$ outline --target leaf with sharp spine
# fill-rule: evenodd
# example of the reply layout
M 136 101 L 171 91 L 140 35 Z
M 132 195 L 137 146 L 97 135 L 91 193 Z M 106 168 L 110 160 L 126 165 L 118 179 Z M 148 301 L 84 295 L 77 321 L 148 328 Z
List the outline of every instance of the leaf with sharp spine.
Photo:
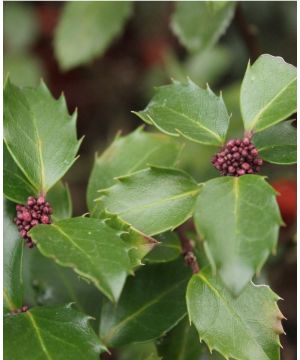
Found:
M 200 339 L 204 341 L 208 346 L 210 350 L 215 350 L 221 353 L 226 359 L 247 360 L 279 360 L 280 356 L 280 346 L 279 335 L 284 333 L 281 322 L 284 317 L 280 311 L 276 303 L 280 298 L 267 286 L 263 285 L 257 286 L 250 282 L 240 296 L 235 297 L 224 287 L 219 279 L 215 277 L 206 269 L 194 275 L 189 282 L 186 295 L 187 301 L 188 312 L 190 320 L 196 327 L 198 331 Z
M 181 147 L 180 143 L 169 137 L 159 133 L 153 133 L 145 132 L 141 127 L 128 135 L 117 137 L 105 151 L 100 156 L 95 158 L 93 169 L 89 179 L 87 194 L 87 201 L 90 212 L 95 211 L 96 204 L 99 212 L 99 204 L 94 201 L 99 195 L 98 190 L 107 188 L 113 185 L 116 177 L 129 174 L 147 167 L 150 165 L 167 166 L 173 166 L 178 157 Z
M 162 86 L 156 89 L 156 94 L 146 108 L 142 111 L 134 112 L 140 118 L 147 123 L 156 127 L 161 131 L 169 135 L 176 136 L 182 135 L 189 140 L 208 145 L 220 146 L 224 143 L 229 124 L 229 115 L 221 95 L 219 98 L 208 87 L 204 90 L 190 80 L 186 83 L 182 83 L 175 81 L 170 85 Z
M 239 294 L 252 278 L 254 273 L 260 270 L 270 253 L 276 249 L 279 227 L 282 223 L 274 189 L 259 175 L 245 175 L 238 177 L 224 177 L 213 179 L 204 184 L 201 192 L 198 197 L 194 216 L 197 232 L 204 241 L 205 252 L 214 270 L 218 271 L 226 286 L 235 294 Z
M 98 360 L 101 352 L 105 351 L 105 347 L 100 342 L 96 335 L 89 324 L 90 317 L 72 309 L 69 304 L 68 306 L 36 307 L 28 310 L 27 312 L 16 315 L 9 315 L 4 318 L 4 330 L 6 335 L 4 338 L 4 359 L 15 360 L 23 359 L 27 360 L 35 358 L 49 360 L 53 359 L 58 360 L 65 360 L 69 359 L 76 360 Z
M 36 226 L 30 231 L 30 235 L 43 255 L 51 258 L 60 265 L 70 267 L 81 276 L 91 282 L 111 300 L 116 302 L 121 292 L 127 276 L 138 263 L 140 252 L 135 252 L 136 258 L 133 258 L 133 254 L 130 250 L 136 246 L 138 236 L 143 237 L 133 232 L 135 230 L 119 229 L 109 226 L 106 221 L 94 218 L 78 217 L 59 221 L 50 225 L 40 225 Z M 146 236 L 138 240 L 145 245 L 149 240 Z M 148 251 L 154 245 L 153 243 L 148 246 Z M 146 246 L 144 245 L 142 255 L 144 255 Z M 130 243 L 131 240 L 134 244 Z
M 68 113 L 67 107 L 63 95 L 56 101 L 52 96 L 43 81 L 37 88 L 19 88 L 15 86 L 8 80 L 6 83 L 4 93 L 4 139 L 8 149 L 12 157 L 25 176 L 37 193 L 45 193 L 62 177 L 75 161 L 75 157 L 81 142 L 77 140 L 76 133 L 76 111 L 71 117 Z
M 276 124 L 285 119 L 296 111 L 296 82 L 297 72 L 294 66 L 285 62 L 281 57 L 275 57 L 267 54 L 263 54 L 257 59 L 253 65 L 249 64 L 242 83 L 240 96 L 241 110 L 245 129 L 258 132 Z
M 100 197 L 98 200 L 101 204 L 101 208 L 105 208 L 109 212 L 117 215 L 137 229 L 148 235 L 154 235 L 175 228 L 192 216 L 195 204 L 196 198 L 200 190 L 200 187 L 191 176 L 179 170 L 166 168 L 152 167 L 127 176 L 118 178 L 118 183 L 110 188 L 100 191 Z

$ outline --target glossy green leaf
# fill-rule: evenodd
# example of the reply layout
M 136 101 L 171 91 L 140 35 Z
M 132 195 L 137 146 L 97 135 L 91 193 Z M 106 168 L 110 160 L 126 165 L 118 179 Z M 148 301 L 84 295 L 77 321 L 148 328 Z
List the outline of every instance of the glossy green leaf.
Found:
M 160 134 L 148 133 L 142 130 L 142 128 L 138 128 L 137 130 L 127 136 L 117 137 L 101 156 L 95 158 L 93 169 L 89 180 L 87 194 L 87 199 L 89 210 L 92 211 L 95 205 L 94 199 L 99 197 L 98 190 L 107 188 L 113 185 L 115 177 L 129 174 L 147 167 L 148 165 L 173 166 L 178 156 L 181 146 L 171 138 Z
M 133 112 L 148 124 L 156 126 L 159 130 L 169 135 L 176 136 L 181 135 L 190 140 L 208 145 L 223 145 L 229 124 L 229 116 L 225 105 L 222 98 L 215 95 L 209 88 L 203 89 L 188 79 L 188 83 L 173 82 L 173 84 L 162 86 L 156 89 L 156 94 L 148 105 L 143 111 Z
M 253 175 L 246 175 L 239 177 L 222 177 L 211 180 L 203 185 L 203 189 L 198 198 L 194 217 L 197 231 L 200 236 L 204 241 L 204 245 L 207 256 L 214 270 L 218 270 L 221 277 L 225 284 L 234 294 L 238 294 L 252 278 L 255 271 L 259 271 L 269 255 L 271 251 L 275 251 L 277 242 L 279 227 L 282 223 L 274 189 L 261 176 Z
M 51 258 L 61 266 L 71 267 L 77 274 L 90 281 L 112 301 L 116 301 L 120 295 L 128 273 L 131 273 L 133 269 L 133 261 L 129 253 L 131 249 L 135 250 L 136 239 L 131 243 L 128 238 L 131 234 L 123 229 L 119 230 L 110 226 L 103 220 L 91 218 L 78 217 L 59 221 L 50 225 L 39 225 L 35 227 L 30 231 L 30 235 L 43 255 Z M 144 246 L 147 245 L 149 251 L 154 244 L 149 242 L 149 238 L 134 233 L 134 236 L 140 236 Z M 136 250 L 135 254 L 140 253 Z
M 279 360 L 280 356 L 280 344 L 278 335 L 283 333 L 281 321 L 284 318 L 276 303 L 280 298 L 266 285 L 257 286 L 252 283 L 248 284 L 245 289 L 239 297 L 233 297 L 217 278 L 213 276 L 207 271 L 203 271 L 193 276 L 188 285 L 187 292 L 187 304 L 189 316 L 191 321 L 196 327 L 199 334 L 200 340 L 205 342 L 211 350 L 215 350 L 221 353 L 226 359 L 247 360 Z
M 159 355 L 161 355 L 164 360 L 200 360 L 200 356 L 204 351 L 204 346 L 200 344 L 199 340 L 199 336 L 194 326 L 190 324 L 186 316 L 178 325 L 159 340 L 157 346 Z
M 33 196 L 37 195 L 36 190 L 30 183 L 16 164 L 9 152 L 5 143 L 4 142 L 3 149 L 3 182 L 4 196 L 8 199 L 16 203 L 24 204 L 29 196 Z
M 241 110 L 245 129 L 257 132 L 272 126 L 285 119 L 296 111 L 296 78 L 297 74 L 294 66 L 287 63 L 280 57 L 276 57 L 266 54 L 259 57 L 252 66 L 249 64 L 242 83 L 240 99 L 241 105 Z
M 118 178 L 118 183 L 110 188 L 99 192 L 100 198 L 96 200 L 99 201 L 101 206 L 111 213 L 115 214 L 130 224 L 137 229 L 148 235 L 154 235 L 175 228 L 188 219 L 192 215 L 197 195 L 201 189 L 198 184 L 187 174 L 179 170 L 154 167 L 139 171 L 131 175 Z
M 15 86 L 8 80 L 5 85 L 4 98 L 4 137 L 8 150 L 19 167 L 32 185 L 38 193 L 42 192 L 46 193 L 66 172 L 74 162 L 80 143 L 76 137 L 76 113 L 72 116 L 69 115 L 63 95 L 59 100 L 55 100 L 50 93 L 43 82 L 36 88 L 25 88 L 21 89 Z
M 118 2 L 73 2 L 66 3 L 57 27 L 54 42 L 55 53 L 60 65 L 63 70 L 68 70 L 77 66 L 91 62 L 95 58 L 104 53 L 111 43 L 121 32 L 126 21 L 131 14 L 132 4 L 126 1 Z
M 185 1 L 176 3 L 176 9 L 173 15 L 171 23 L 171 28 L 182 44 L 191 51 L 202 51 L 215 44 L 218 40 L 225 32 L 233 17 L 235 6 L 235 2 L 217 2 L 205 1 L 193 2 Z
M 258 150 L 261 157 L 268 162 L 278 164 L 284 165 L 293 164 L 297 162 L 297 129 L 291 123 L 295 120 L 290 120 L 278 124 L 266 130 L 261 132 L 254 135 L 252 140 Z
M 76 311 L 69 306 L 62 306 L 58 307 L 39 307 L 33 308 L 26 312 L 16 315 L 9 315 L 4 318 L 4 330 L 5 334 L 4 341 L 4 360 L 20 360 L 18 359 L 30 360 L 34 359 L 47 360 L 55 359 L 56 360 L 99 360 L 99 355 L 104 349 L 96 335 L 89 324 L 90 317 Z
M 156 240 L 160 242 L 159 245 L 154 248 L 151 252 L 147 254 L 144 260 L 147 263 L 156 263 L 172 261 L 179 257 L 182 254 L 180 242 L 178 235 L 174 232 L 165 232 L 167 233 L 160 234 L 156 236 Z
M 72 213 L 72 205 L 70 192 L 67 184 L 64 185 L 61 181 L 60 181 L 51 188 L 47 195 L 47 201 L 49 201 L 51 205 L 53 210 L 52 219 L 54 221 L 60 220 L 71 217 Z
M 142 342 L 151 340 L 160 336 L 175 326 L 177 322 L 185 316 L 186 312 L 186 306 L 184 298 L 187 282 L 191 275 L 190 269 L 184 265 L 182 258 L 174 262 L 163 264 L 148 265 L 139 269 L 135 276 L 128 279 L 119 301 L 116 305 L 109 303 L 105 304 L 102 309 L 100 329 L 100 337 L 105 345 L 116 347 L 133 342 Z
M 5 229 L 3 239 L 3 284 L 4 306 L 4 313 L 9 312 L 22 306 L 23 296 L 23 284 L 22 269 L 23 247 L 24 247 L 23 240 L 19 236 L 17 228 L 13 221 L 15 209 L 15 205 L 11 202 L 5 201 L 3 207 L 3 228 Z

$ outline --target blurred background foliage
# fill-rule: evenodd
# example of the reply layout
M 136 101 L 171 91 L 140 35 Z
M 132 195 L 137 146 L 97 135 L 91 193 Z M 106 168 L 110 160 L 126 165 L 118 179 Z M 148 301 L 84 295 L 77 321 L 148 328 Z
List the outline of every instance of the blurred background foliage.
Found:
M 68 69 L 58 63 L 57 39 L 59 32 L 68 31 L 72 23 L 63 18 L 67 12 L 65 2 L 4 2 L 4 78 L 9 73 L 12 82 L 20 86 L 34 86 L 43 78 L 56 98 L 63 90 L 71 113 L 77 107 L 79 111 L 78 124 L 79 136 L 86 135 L 80 150 L 80 158 L 66 176 L 72 194 L 74 215 L 86 213 L 86 187 L 96 151 L 100 153 L 106 148 L 120 129 L 125 135 L 142 124 L 130 111 L 143 109 L 153 94 L 153 87 L 169 83 L 171 78 L 184 81 L 187 76 L 201 86 L 208 84 L 217 93 L 221 90 L 228 109 L 232 115 L 230 136 L 241 136 L 243 131 L 239 103 L 239 89 L 249 58 L 253 61 L 259 54 L 266 53 L 282 57 L 288 62 L 296 65 L 296 2 L 289 1 L 265 2 L 241 2 L 233 12 L 233 17 L 225 33 L 214 46 L 190 52 L 180 42 L 170 27 L 176 3 L 160 1 L 156 2 L 133 2 L 125 12 L 122 21 L 122 27 L 112 29 L 112 35 L 106 34 L 100 36 L 104 44 L 99 52 L 83 63 Z M 284 324 L 287 335 L 282 340 L 284 348 L 283 360 L 296 359 L 296 262 L 295 239 L 295 197 L 296 191 L 294 166 L 278 166 L 265 164 L 263 171 L 278 190 L 285 191 L 281 201 L 287 226 L 281 232 L 278 253 L 272 257 L 257 281 L 267 281 L 284 300 L 279 305 L 289 321 Z M 191 143 L 186 143 L 178 166 L 190 172 L 200 182 L 218 175 L 209 161 L 216 149 Z M 44 270 L 35 278 L 31 279 L 32 274 L 26 274 L 33 285 L 29 293 L 32 302 L 52 304 L 53 296 L 65 298 L 59 289 L 70 281 L 71 274 L 57 275 L 59 286 L 54 289 L 54 294 L 38 286 L 47 278 L 46 273 L 52 269 L 47 259 Z M 115 355 L 117 359 L 156 359 L 154 344 L 128 346 Z M 79 53 L 85 45 L 83 38 L 81 43 L 75 43 Z M 85 285 L 77 284 L 75 290 L 81 292 Z M 90 302 L 81 306 L 93 308 L 94 304 Z M 39 264 L 41 260 L 37 258 L 30 261 Z M 82 25 L 80 20 L 78 26 L 79 32 Z M 90 296 L 98 301 L 97 296 Z

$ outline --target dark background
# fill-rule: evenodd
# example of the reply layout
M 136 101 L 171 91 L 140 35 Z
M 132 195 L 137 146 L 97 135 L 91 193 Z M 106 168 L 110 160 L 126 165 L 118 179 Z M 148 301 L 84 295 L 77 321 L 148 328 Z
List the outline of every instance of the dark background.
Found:
M 231 131 L 233 135 L 242 134 L 241 120 L 239 110 L 239 88 L 249 57 L 253 61 L 261 52 L 281 56 L 287 61 L 296 65 L 296 2 L 241 2 L 234 19 L 226 33 L 215 47 L 205 55 L 192 56 L 181 46 L 169 27 L 170 15 L 174 9 L 174 2 L 145 2 L 135 3 L 134 13 L 127 23 L 122 35 L 116 39 L 104 55 L 86 65 L 67 72 L 61 72 L 53 52 L 53 36 L 64 2 L 5 2 L 4 7 L 4 73 L 10 72 L 11 80 L 21 86 L 37 84 L 42 76 L 56 98 L 64 91 L 71 113 L 77 106 L 79 111 L 78 122 L 79 137 L 86 135 L 80 150 L 80 158 L 65 177 L 70 186 L 73 200 L 74 215 L 84 214 L 87 210 L 85 199 L 86 186 L 92 166 L 95 152 L 101 152 L 110 142 L 119 129 L 125 134 L 142 124 L 129 110 L 139 110 L 145 107 L 153 93 L 153 87 L 169 82 L 170 77 L 179 78 L 188 74 L 200 86 L 208 82 L 215 93 L 222 89 L 227 108 L 233 113 Z M 279 249 L 277 255 L 271 259 L 258 281 L 268 281 L 273 289 L 284 299 L 279 305 L 288 320 L 284 325 L 287 336 L 282 337 L 284 360 L 296 360 L 296 271 L 295 222 L 292 214 L 289 219 L 287 227 L 281 231 Z M 214 150 L 191 144 L 185 150 L 181 166 L 190 172 L 200 181 L 217 175 L 210 165 L 210 157 Z M 271 182 L 288 178 L 290 186 L 287 190 L 287 206 L 295 201 L 295 167 L 291 166 L 282 167 L 266 165 L 263 171 L 268 175 Z

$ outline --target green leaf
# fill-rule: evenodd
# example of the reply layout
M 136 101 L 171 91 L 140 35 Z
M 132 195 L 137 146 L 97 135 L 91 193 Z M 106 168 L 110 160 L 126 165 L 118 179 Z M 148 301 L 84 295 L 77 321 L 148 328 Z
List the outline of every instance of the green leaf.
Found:
M 194 326 L 190 324 L 186 316 L 179 324 L 162 338 L 158 342 L 157 346 L 159 355 L 161 355 L 164 360 L 199 360 L 204 348 L 199 342 L 199 336 Z
M 190 320 L 196 327 L 200 337 L 200 341 L 204 341 L 211 350 L 215 350 L 221 353 L 226 359 L 249 360 L 279 360 L 280 356 L 279 348 L 280 344 L 278 335 L 284 332 L 280 321 L 284 318 L 276 303 L 280 298 L 267 286 L 263 285 L 257 286 L 252 283 L 248 284 L 245 289 L 239 297 L 233 297 L 217 278 L 213 276 L 206 270 L 193 276 L 188 284 L 187 293 L 187 304 Z
M 4 306 L 4 314 L 22 306 L 23 298 L 23 283 L 22 270 L 23 244 L 23 240 L 19 236 L 17 228 L 13 221 L 15 210 L 13 203 L 5 201 L 3 207 L 3 228 L 5 229 L 3 239 L 3 259 L 4 263 L 3 268 L 3 284 Z
M 190 80 L 186 83 L 173 82 L 173 84 L 162 86 L 156 89 L 156 94 L 148 105 L 145 110 L 134 113 L 148 124 L 156 126 L 161 131 L 169 135 L 175 136 L 179 136 L 179 134 L 192 141 L 205 144 L 218 146 L 224 143 L 229 123 L 229 116 L 225 105 L 222 98 L 215 95 L 209 88 L 205 89 L 201 88 Z
M 3 172 L 4 170 L 3 180 L 4 194 L 6 198 L 16 203 L 24 204 L 29 196 L 37 195 L 37 192 L 26 178 L 13 159 L 10 154 L 5 143 L 4 142 L 3 149 Z
M 54 42 L 55 53 L 60 65 L 63 70 L 68 70 L 77 66 L 88 63 L 98 56 L 102 55 L 112 42 L 121 32 L 127 19 L 131 15 L 132 7 L 131 2 L 121 1 L 123 2 L 68 2 L 65 6 L 56 31 Z
M 162 358 L 157 355 L 157 351 L 154 342 L 149 342 L 145 343 L 136 343 L 130 344 L 118 350 L 118 360 L 161 360 Z
M 4 330 L 6 335 L 4 338 L 4 359 L 9 360 L 20 360 L 18 359 L 30 360 L 34 358 L 44 360 L 65 360 L 69 359 L 76 360 L 99 360 L 99 354 L 105 349 L 100 343 L 96 335 L 89 324 L 89 317 L 70 308 L 70 306 L 61 306 L 59 307 L 39 307 L 33 308 L 24 313 L 16 315 L 12 315 L 4 317 Z
M 266 54 L 260 56 L 252 66 L 249 64 L 242 83 L 240 99 L 242 115 L 245 129 L 257 132 L 272 126 L 285 119 L 296 111 L 296 79 L 297 75 L 295 66 L 286 63 L 281 57 L 276 57 Z
M 118 304 L 114 305 L 110 303 L 105 304 L 102 309 L 100 329 L 100 336 L 104 344 L 107 346 L 117 347 L 132 342 L 142 342 L 151 340 L 160 336 L 175 326 L 177 322 L 185 316 L 186 312 L 186 307 L 184 298 L 187 282 L 190 276 L 190 269 L 184 265 L 183 258 L 176 261 L 163 264 L 147 265 L 139 270 L 134 277 L 128 278 Z
M 118 183 L 110 188 L 100 191 L 101 197 L 96 200 L 100 201 L 101 208 L 105 208 L 109 212 L 117 215 L 124 220 L 147 235 L 152 235 L 164 232 L 175 228 L 188 219 L 192 215 L 196 199 L 200 189 L 196 182 L 187 174 L 179 170 L 154 167 L 139 171 L 131 175 L 118 178 Z
M 105 220 L 90 218 L 79 217 L 60 221 L 49 225 L 39 225 L 35 227 L 30 231 L 30 235 L 43 255 L 51 258 L 61 266 L 71 267 L 77 274 L 90 281 L 112 301 L 116 301 L 120 295 L 128 273 L 131 273 L 137 262 L 136 260 L 133 266 L 130 250 L 135 248 L 136 239 L 131 243 L 128 239 L 131 233 L 121 230 L 116 229 L 108 225 Z M 144 246 L 148 244 L 148 252 L 152 247 L 154 243 L 149 243 L 149 238 L 139 235 Z M 137 250 L 134 254 L 140 254 Z M 138 236 L 135 232 L 133 236 Z
M 291 123 L 295 120 L 290 120 L 278 124 L 266 130 L 261 132 L 254 135 L 252 140 L 258 150 L 261 157 L 268 162 L 278 164 L 284 165 L 293 164 L 297 162 L 297 129 Z
M 87 195 L 87 199 L 89 210 L 92 211 L 95 205 L 94 199 L 99 197 L 97 190 L 108 188 L 113 185 L 115 176 L 127 175 L 151 165 L 170 166 L 174 165 L 181 148 L 180 144 L 169 137 L 159 134 L 143 132 L 142 128 L 138 128 L 137 130 L 127 136 L 117 137 L 102 155 L 95 158 L 95 161 L 88 185 Z
M 59 100 L 55 100 L 50 93 L 43 82 L 36 88 L 25 88 L 21 89 L 15 86 L 8 80 L 5 86 L 4 95 L 4 137 L 7 147 L 15 162 L 38 193 L 45 193 L 62 177 L 75 161 L 75 156 L 81 143 L 76 138 L 76 112 L 70 117 L 63 95 Z
M 154 248 L 143 260 L 147 263 L 156 263 L 173 261 L 181 255 L 181 248 L 180 241 L 178 235 L 174 232 L 165 232 L 167 233 L 160 234 L 155 237 L 160 242 L 159 245 Z
M 240 177 L 222 177 L 211 180 L 203 185 L 203 189 L 198 198 L 194 217 L 197 231 L 200 236 L 204 241 L 204 245 L 207 256 L 214 270 L 218 270 L 221 277 L 228 288 L 235 294 L 240 293 L 252 277 L 255 271 L 259 271 L 269 255 L 271 251 L 275 251 L 278 236 L 279 226 L 282 222 L 276 199 L 276 192 L 261 176 L 253 175 L 245 175 Z
M 72 270 L 58 265 L 52 260 L 45 257 L 38 251 L 34 251 L 25 249 L 23 261 L 24 294 L 24 304 L 31 304 L 31 306 L 46 306 L 61 305 L 72 302 L 78 310 L 91 316 L 98 319 L 102 298 L 102 294 L 91 284 L 89 284 Z M 100 326 L 94 320 L 90 325 Z
M 178 2 L 176 5 L 176 9 L 172 17 L 171 23 L 171 27 L 174 33 L 179 39 L 181 43 L 191 51 L 196 52 L 196 51 L 200 52 L 211 46 L 213 46 L 225 32 L 233 17 L 235 6 L 235 2 L 220 2 L 202 1 L 200 2 Z
M 53 209 L 52 220 L 56 221 L 71 217 L 72 213 L 72 206 L 71 197 L 68 185 L 66 184 L 64 185 L 61 181 L 56 184 L 51 189 L 47 195 L 47 201 L 49 201 Z

